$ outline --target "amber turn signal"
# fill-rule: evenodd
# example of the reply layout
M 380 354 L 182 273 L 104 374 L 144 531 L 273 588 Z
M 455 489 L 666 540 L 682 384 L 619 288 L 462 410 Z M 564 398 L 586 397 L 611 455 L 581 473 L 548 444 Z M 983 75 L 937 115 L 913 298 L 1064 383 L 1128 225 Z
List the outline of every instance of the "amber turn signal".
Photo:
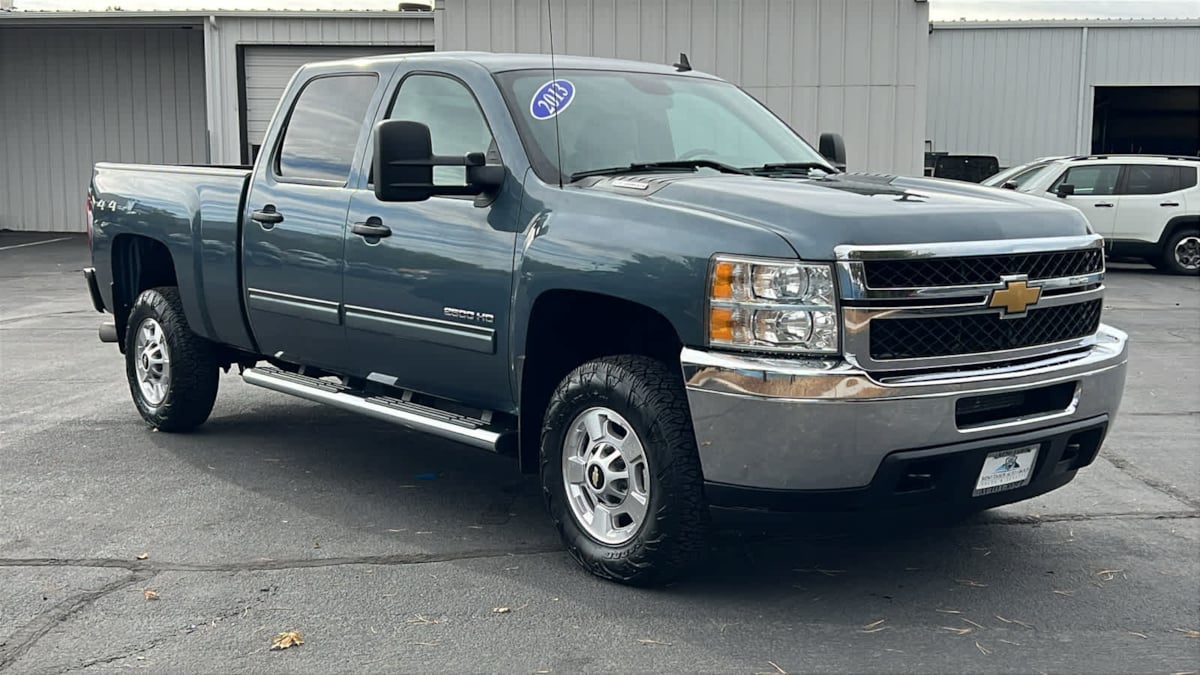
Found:
M 728 341 L 732 341 L 734 336 L 733 331 L 734 318 L 732 308 L 715 307 L 710 310 L 710 319 L 709 323 L 711 340 Z
M 718 262 L 715 267 L 712 285 L 712 298 L 717 299 L 729 299 L 733 297 L 734 263 L 730 262 Z

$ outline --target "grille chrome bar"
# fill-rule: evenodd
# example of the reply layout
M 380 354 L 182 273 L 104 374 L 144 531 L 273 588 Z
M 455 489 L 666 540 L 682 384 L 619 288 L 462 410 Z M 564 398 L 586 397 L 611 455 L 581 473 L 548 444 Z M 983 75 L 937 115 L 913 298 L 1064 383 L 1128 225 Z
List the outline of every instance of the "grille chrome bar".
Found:
M 1047 356 L 1094 344 L 1104 289 L 1103 238 L 1091 235 L 1022 240 L 918 244 L 904 249 L 892 246 L 836 247 L 839 293 L 843 301 L 843 352 L 848 362 L 875 373 L 952 369 Z M 1007 286 L 1000 276 L 1032 274 L 1028 285 L 1042 288 L 1041 298 L 1025 317 L 1001 320 L 1001 310 L 988 306 L 992 293 Z M 926 286 L 872 288 L 868 283 L 867 264 L 892 263 L 886 270 L 892 281 L 906 280 L 906 262 L 920 267 L 912 278 L 931 283 Z M 1035 275 L 1080 270 L 1086 273 L 1048 278 L 1031 278 Z M 1082 312 L 1085 305 L 1097 308 L 1095 312 Z M 873 324 L 882 332 L 877 339 L 873 334 Z

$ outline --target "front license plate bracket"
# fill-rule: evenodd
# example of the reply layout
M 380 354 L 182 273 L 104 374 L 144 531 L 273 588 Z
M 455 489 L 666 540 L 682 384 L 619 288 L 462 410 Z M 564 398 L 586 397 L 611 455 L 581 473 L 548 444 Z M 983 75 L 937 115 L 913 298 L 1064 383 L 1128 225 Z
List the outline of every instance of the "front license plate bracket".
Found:
M 972 496 L 979 497 L 1019 488 L 1029 484 L 1032 478 L 1041 444 L 1031 444 L 1014 448 L 988 452 L 984 459 Z

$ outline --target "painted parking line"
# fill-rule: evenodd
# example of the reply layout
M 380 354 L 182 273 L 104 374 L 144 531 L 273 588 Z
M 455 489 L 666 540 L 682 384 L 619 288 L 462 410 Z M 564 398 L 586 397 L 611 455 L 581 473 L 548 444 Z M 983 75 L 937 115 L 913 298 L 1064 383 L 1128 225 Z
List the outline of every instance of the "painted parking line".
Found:
M 64 238 L 59 238 L 13 245 L 0 247 L 0 251 L 8 250 L 39 245 L 53 243 L 63 241 L 67 241 L 71 239 L 71 237 L 62 237 Z

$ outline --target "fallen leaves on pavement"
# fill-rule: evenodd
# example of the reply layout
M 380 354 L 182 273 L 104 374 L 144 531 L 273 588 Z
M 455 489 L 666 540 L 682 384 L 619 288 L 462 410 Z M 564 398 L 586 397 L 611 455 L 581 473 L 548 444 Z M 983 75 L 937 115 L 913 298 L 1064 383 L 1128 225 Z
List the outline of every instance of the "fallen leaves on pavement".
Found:
M 1191 638 L 1200 638 L 1200 630 L 1180 628 L 1175 628 L 1174 631 L 1179 632 Z
M 417 615 L 407 620 L 407 624 L 432 625 L 444 623 L 445 619 L 440 618 L 434 619 L 428 618 L 421 615 Z
M 292 630 L 277 634 L 272 640 L 271 650 L 282 650 L 305 643 L 297 630 Z
M 136 554 L 136 559 L 139 560 L 144 560 L 148 559 L 149 555 L 148 553 L 144 552 L 137 555 Z
M 1142 633 L 1131 631 L 1125 631 L 1130 635 L 1138 637 L 1142 639 L 1149 639 L 1148 636 Z
M 962 585 L 971 587 L 980 588 L 984 588 L 988 585 L 974 580 L 968 579 L 957 579 L 956 582 Z
M 1115 579 L 1116 574 L 1123 573 L 1124 569 L 1107 569 L 1105 570 L 1101 570 L 1095 573 L 1097 577 L 1101 578 L 1104 581 L 1111 581 Z
M 636 641 L 640 644 L 647 646 L 671 646 L 671 643 L 665 642 L 660 641 L 652 639 L 639 639 Z
M 965 628 L 942 626 L 942 629 L 953 633 L 960 636 L 965 635 L 972 633 L 974 629 L 970 628 Z
M 862 627 L 861 632 L 868 633 L 873 633 L 882 631 L 888 629 L 888 627 L 883 625 L 887 619 L 880 619 Z
M 983 646 L 976 640 L 975 645 L 980 652 L 984 655 L 988 655 L 991 654 L 991 650 L 988 649 Z
M 793 569 L 792 572 L 805 573 L 819 573 L 826 576 L 833 577 L 846 573 L 846 570 L 838 569 L 824 569 L 818 566 L 814 566 L 812 569 L 797 568 Z
M 148 590 L 144 590 L 144 598 L 147 600 L 156 600 L 160 599 L 159 595 L 156 591 L 147 589 Z
M 999 615 L 995 615 L 995 618 L 1005 623 L 1018 625 L 1031 630 L 1036 629 L 1033 625 L 1019 620 L 1011 619 L 1006 618 Z
M 511 608 L 507 607 L 495 607 L 491 612 L 498 614 L 504 614 L 511 613 Z
M 1069 597 L 1073 595 L 1075 591 L 1065 590 L 1054 590 L 1053 592 L 1056 594 Z

